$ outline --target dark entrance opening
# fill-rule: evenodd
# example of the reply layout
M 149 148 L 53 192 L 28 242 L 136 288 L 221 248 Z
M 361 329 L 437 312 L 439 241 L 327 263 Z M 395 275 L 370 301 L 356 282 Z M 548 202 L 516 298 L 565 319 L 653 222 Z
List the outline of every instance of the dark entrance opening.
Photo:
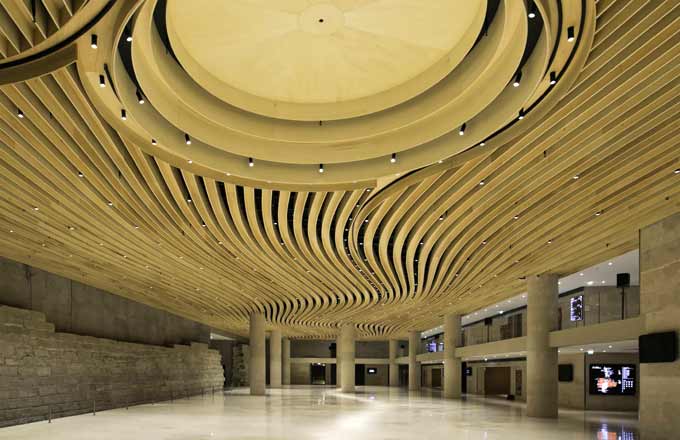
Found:
M 432 384 L 432 388 L 441 388 L 442 384 L 442 375 L 443 369 L 437 368 L 435 368 L 431 370 Z
M 467 364 L 466 362 L 462 362 L 461 371 L 462 376 L 461 381 L 461 392 L 463 393 L 467 393 L 467 384 L 468 370 Z
M 330 381 L 331 381 L 330 385 L 337 385 L 337 364 L 331 364 L 330 369 L 331 367 Z
M 408 365 L 399 365 L 399 385 L 402 386 L 408 386 Z
M 311 380 L 311 385 L 326 385 L 326 365 L 319 363 L 312 363 L 311 366 L 311 374 L 310 372 Z
M 355 385 L 360 386 L 366 385 L 365 384 L 365 365 L 363 364 L 356 364 L 355 367 Z

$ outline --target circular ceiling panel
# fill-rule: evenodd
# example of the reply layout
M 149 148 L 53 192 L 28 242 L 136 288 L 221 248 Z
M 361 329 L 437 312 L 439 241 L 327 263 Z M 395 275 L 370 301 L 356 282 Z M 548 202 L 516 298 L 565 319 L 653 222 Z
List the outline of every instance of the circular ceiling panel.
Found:
M 437 83 L 461 61 L 470 50 L 482 28 L 487 2 L 480 0 L 462 0 L 334 1 L 322 2 L 284 0 L 275 2 L 238 0 L 227 2 L 197 1 L 169 1 L 167 5 L 167 32 L 175 54 L 192 79 L 218 98 L 247 111 L 271 117 L 295 120 L 328 120 L 352 117 L 373 113 L 410 99 Z

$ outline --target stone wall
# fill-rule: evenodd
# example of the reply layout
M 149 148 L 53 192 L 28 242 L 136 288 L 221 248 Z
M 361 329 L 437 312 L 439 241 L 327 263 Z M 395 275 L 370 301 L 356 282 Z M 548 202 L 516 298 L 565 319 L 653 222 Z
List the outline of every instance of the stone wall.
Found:
M 640 232 L 641 316 L 645 333 L 674 331 L 680 339 L 680 212 L 644 229 Z M 677 438 L 680 426 L 680 357 L 674 362 L 647 364 L 641 364 L 640 373 L 640 407 L 639 412 L 641 432 L 645 440 Z
M 44 313 L 48 322 L 54 323 L 56 331 L 112 339 L 120 341 L 169 346 L 194 342 L 209 343 L 210 327 L 172 314 L 42 270 L 0 257 L 0 305 L 32 310 Z
M 231 376 L 232 374 L 231 385 L 235 387 L 249 386 L 248 366 L 249 364 L 249 346 L 246 344 L 234 344 L 232 350 L 232 365 Z
M 0 427 L 84 413 L 125 406 L 177 398 L 223 388 L 223 375 L 219 352 L 208 349 L 206 344 L 194 344 L 172 348 L 123 342 L 65 333 L 55 333 L 54 325 L 47 322 L 43 313 L 8 307 L 0 305 Z

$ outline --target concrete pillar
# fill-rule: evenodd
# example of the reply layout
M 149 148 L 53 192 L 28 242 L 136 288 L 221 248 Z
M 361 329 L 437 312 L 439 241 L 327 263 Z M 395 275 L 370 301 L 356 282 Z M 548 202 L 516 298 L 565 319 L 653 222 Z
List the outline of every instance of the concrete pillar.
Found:
M 341 334 L 338 334 L 336 338 L 336 384 L 337 388 L 341 388 L 341 341 L 342 339 Z
M 420 365 L 417 361 L 417 354 L 420 343 L 420 331 L 411 331 L 409 334 L 409 359 L 408 378 L 409 382 L 408 387 L 409 391 L 419 390 L 421 386 L 420 369 Z
M 399 346 L 399 341 L 393 339 L 389 341 L 389 386 L 394 387 L 399 387 L 399 367 L 396 360 Z
M 460 357 L 456 357 L 456 348 L 460 345 L 461 319 L 460 315 L 456 314 L 445 315 L 444 328 L 444 397 L 450 399 L 457 399 L 461 397 L 462 364 Z
M 556 418 L 558 414 L 558 357 L 557 348 L 550 347 L 549 340 L 549 333 L 557 328 L 558 298 L 558 276 L 554 274 L 543 274 L 528 277 L 527 338 L 527 415 L 533 417 Z
M 342 392 L 355 392 L 355 328 L 354 324 L 346 324 L 341 327 L 341 332 L 340 336 L 341 342 L 340 352 L 341 366 L 340 364 L 341 388 Z
M 266 356 L 265 349 L 266 345 L 265 326 L 265 321 L 264 314 L 257 312 L 253 312 L 250 316 L 250 331 L 249 350 L 250 354 L 249 363 L 249 373 L 250 391 L 251 395 L 264 395 L 266 382 Z
M 643 324 L 642 334 L 674 331 L 680 341 L 680 261 L 680 213 L 666 218 L 659 222 L 643 228 L 640 232 L 640 317 Z M 673 362 L 651 363 L 640 363 L 639 405 L 640 435 L 646 440 L 676 439 L 680 432 L 680 377 L 680 357 Z
M 290 385 L 290 342 L 291 342 L 289 338 L 283 338 L 282 343 L 282 385 Z
M 270 335 L 270 342 L 269 346 L 270 348 L 270 388 L 281 388 L 282 376 L 282 335 L 280 330 L 273 330 Z

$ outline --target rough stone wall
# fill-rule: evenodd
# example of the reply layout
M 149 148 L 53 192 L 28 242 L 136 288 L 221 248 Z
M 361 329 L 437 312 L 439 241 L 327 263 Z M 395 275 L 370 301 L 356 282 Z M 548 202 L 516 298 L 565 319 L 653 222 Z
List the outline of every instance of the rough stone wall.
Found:
M 0 306 L 0 427 L 66 416 L 101 410 L 157 401 L 174 399 L 219 389 L 223 387 L 223 373 L 218 352 L 207 348 L 206 344 L 193 344 L 189 346 L 176 346 L 172 348 L 123 342 L 65 333 L 55 333 L 53 324 L 46 322 L 44 313 Z
M 249 356 L 249 346 L 246 344 L 233 344 L 232 363 L 232 378 L 231 385 L 235 387 L 249 386 L 248 368 Z

